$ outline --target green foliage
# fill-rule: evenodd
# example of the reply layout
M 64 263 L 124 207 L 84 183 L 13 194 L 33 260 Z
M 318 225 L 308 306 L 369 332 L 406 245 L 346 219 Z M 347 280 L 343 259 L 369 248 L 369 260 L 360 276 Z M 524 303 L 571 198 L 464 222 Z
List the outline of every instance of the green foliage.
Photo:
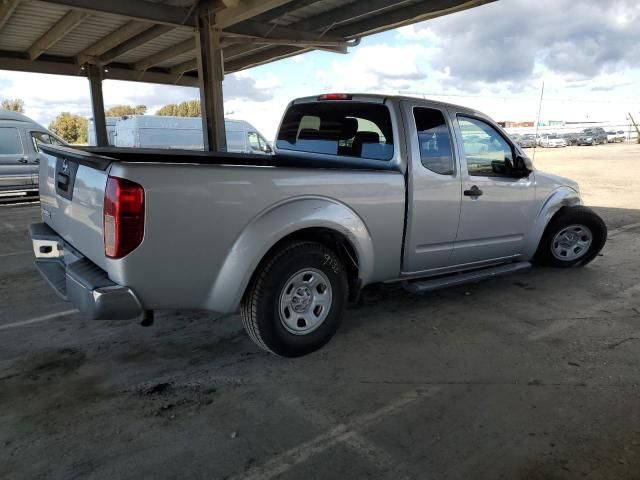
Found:
M 200 100 L 191 100 L 189 101 L 185 101 L 178 104 L 169 104 L 162 107 L 156 111 L 156 115 L 165 116 L 192 117 L 201 117 Z
M 117 105 L 105 110 L 105 117 L 120 117 L 130 115 L 145 115 L 147 108 L 145 105 L 129 106 L 131 105 Z
M 86 144 L 88 141 L 88 120 L 84 117 L 66 112 L 60 114 L 50 123 L 48 128 L 69 143 L 74 144 Z
M 3 109 L 20 113 L 24 113 L 24 101 L 21 99 L 3 99 L 0 105 L 2 109 Z

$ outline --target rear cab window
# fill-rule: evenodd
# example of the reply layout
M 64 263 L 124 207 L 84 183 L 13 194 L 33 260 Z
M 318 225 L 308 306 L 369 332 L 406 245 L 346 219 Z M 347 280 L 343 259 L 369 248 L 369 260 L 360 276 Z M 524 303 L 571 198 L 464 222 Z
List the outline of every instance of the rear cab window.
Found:
M 451 137 L 450 132 L 445 120 L 443 113 L 439 110 L 423 107 L 415 107 L 413 110 L 418 139 L 421 162 L 425 168 L 435 173 L 442 175 L 453 175 L 455 172 L 453 152 Z
M 294 104 L 286 111 L 276 142 L 277 149 L 340 156 L 387 162 L 394 157 L 394 143 L 390 113 L 386 105 L 351 101 L 329 101 L 325 102 Z

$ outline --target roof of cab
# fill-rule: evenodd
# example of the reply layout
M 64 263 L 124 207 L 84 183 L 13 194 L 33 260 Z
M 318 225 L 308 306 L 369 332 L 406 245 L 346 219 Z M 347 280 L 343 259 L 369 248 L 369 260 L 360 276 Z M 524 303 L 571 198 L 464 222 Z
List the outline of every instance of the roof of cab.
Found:
M 0 109 L 0 120 L 13 121 L 27 122 L 29 123 L 36 124 L 38 123 L 24 115 L 20 113 L 4 109 Z
M 291 104 L 309 103 L 316 102 L 327 102 L 354 101 L 377 103 L 383 103 L 388 100 L 393 100 L 400 101 L 405 100 L 422 102 L 443 108 L 453 108 L 461 112 L 478 114 L 481 113 L 472 108 L 450 103 L 435 100 L 416 97 L 400 95 L 371 94 L 367 93 L 351 93 L 347 92 L 343 94 L 350 98 L 343 100 L 324 100 L 320 98 L 323 94 L 297 98 L 292 101 Z

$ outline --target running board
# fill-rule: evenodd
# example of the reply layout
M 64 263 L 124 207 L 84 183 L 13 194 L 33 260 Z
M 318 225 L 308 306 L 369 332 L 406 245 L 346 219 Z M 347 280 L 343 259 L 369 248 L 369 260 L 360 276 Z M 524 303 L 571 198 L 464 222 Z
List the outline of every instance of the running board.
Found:
M 531 268 L 531 263 L 522 261 L 473 271 L 454 274 L 436 278 L 403 282 L 403 288 L 412 293 L 421 293 L 475 282 L 521 271 Z

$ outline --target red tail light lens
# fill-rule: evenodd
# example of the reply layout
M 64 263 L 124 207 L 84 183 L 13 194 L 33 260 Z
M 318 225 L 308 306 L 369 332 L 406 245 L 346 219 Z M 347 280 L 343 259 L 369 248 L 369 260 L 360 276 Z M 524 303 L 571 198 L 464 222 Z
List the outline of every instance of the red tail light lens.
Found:
M 145 195 L 143 187 L 136 183 L 120 178 L 109 176 L 105 190 L 103 212 L 103 226 L 105 255 L 110 258 L 122 258 L 139 246 L 143 239 L 144 233 L 144 225 Z

